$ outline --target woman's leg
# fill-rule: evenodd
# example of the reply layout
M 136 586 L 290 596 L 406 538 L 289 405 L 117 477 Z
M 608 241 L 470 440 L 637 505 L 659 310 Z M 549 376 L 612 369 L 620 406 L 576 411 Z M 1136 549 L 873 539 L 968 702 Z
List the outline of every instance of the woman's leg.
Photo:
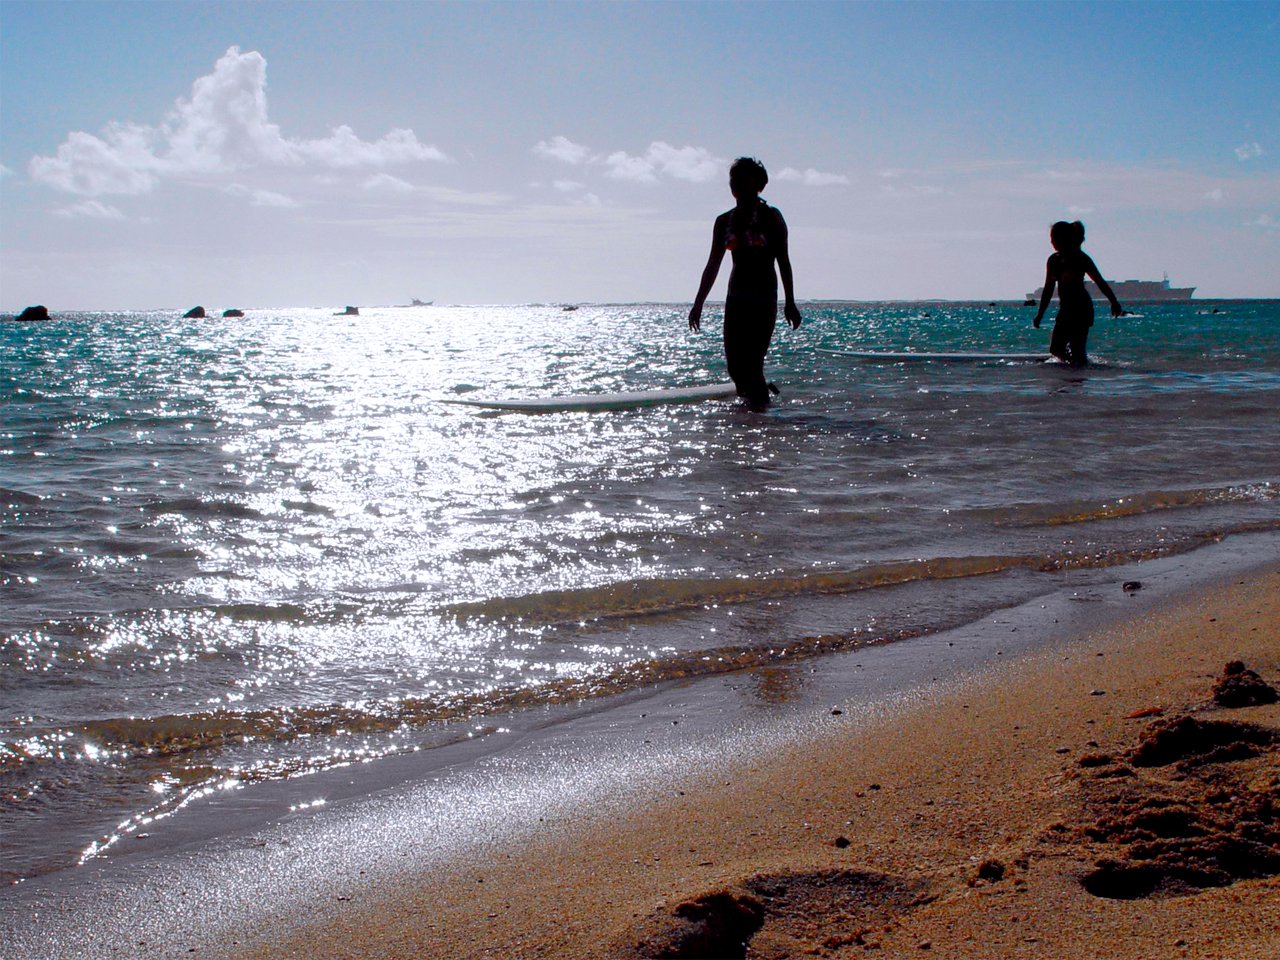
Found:
M 1051 355 L 1065 362 L 1071 363 L 1069 340 L 1070 321 L 1065 319 L 1059 313 L 1052 330 L 1049 351 Z
M 1074 366 L 1084 366 L 1088 364 L 1087 351 L 1087 340 L 1090 328 L 1086 325 L 1082 325 L 1073 330 L 1067 344 L 1070 358 L 1069 362 Z
M 763 363 L 769 347 L 776 322 L 777 301 L 753 301 L 742 298 L 730 298 L 726 301 L 724 327 L 724 347 L 729 375 L 737 387 L 739 394 L 753 404 L 759 405 L 768 404 L 769 390 L 763 372 Z

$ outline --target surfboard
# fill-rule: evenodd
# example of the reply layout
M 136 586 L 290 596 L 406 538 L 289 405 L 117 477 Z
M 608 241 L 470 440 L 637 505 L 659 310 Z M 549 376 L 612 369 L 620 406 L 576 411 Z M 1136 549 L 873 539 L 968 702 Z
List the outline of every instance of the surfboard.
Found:
M 711 399 L 722 399 L 736 396 L 736 386 L 730 382 L 701 386 L 666 388 L 637 391 L 596 394 L 581 394 L 534 398 L 486 399 L 448 398 L 440 402 L 486 409 L 539 413 L 548 412 L 620 410 L 668 404 L 688 403 Z
M 1053 359 L 1049 353 L 1003 352 L 922 352 L 854 351 L 817 348 L 820 352 L 864 360 L 889 362 L 912 361 L 1000 361 L 1043 362 Z

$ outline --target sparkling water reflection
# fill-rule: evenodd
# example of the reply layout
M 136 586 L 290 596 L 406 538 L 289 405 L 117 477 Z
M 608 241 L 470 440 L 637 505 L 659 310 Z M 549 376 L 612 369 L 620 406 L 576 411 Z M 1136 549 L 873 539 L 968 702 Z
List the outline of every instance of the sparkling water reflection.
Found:
M 812 348 L 1033 350 L 1044 345 L 1014 304 L 813 304 L 799 333 L 779 332 L 770 366 L 783 398 L 764 415 L 723 401 L 607 413 L 493 414 L 435 402 L 443 397 L 528 396 L 701 384 L 724 379 L 717 336 L 688 337 L 678 305 L 385 308 L 343 318 L 321 309 L 250 311 L 248 318 L 189 321 L 168 313 L 81 314 L 38 325 L 2 323 L 0 466 L 0 616 L 3 833 L 28 838 L 6 851 L 5 867 L 17 875 L 58 862 L 67 854 L 217 788 L 445 741 L 458 731 L 445 722 L 612 691 L 705 670 L 743 668 L 936 626 L 993 604 L 1019 572 L 1068 569 L 1187 549 L 1232 531 L 1276 526 L 1280 317 L 1276 302 L 1145 306 L 1141 316 L 1099 322 L 1090 371 L 1024 364 L 857 364 Z M 975 582 L 963 601 L 944 591 L 904 606 L 859 600 L 815 622 L 816 599 L 871 595 L 904 583 L 943 584 L 960 577 Z

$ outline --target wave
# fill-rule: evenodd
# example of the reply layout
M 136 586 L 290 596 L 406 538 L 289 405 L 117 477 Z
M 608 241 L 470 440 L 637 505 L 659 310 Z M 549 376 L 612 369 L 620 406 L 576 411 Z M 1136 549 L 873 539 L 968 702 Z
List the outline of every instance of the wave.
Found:
M 1264 481 L 1218 487 L 1152 491 L 1099 501 L 1077 501 L 1066 504 L 1023 504 L 993 509 L 995 525 L 1008 527 L 1031 526 L 1058 526 L 1140 516 L 1163 511 L 1235 504 L 1274 502 L 1280 500 L 1280 482 Z
M 429 725 L 448 736 L 452 723 L 508 714 L 525 709 L 572 704 L 666 682 L 765 668 L 913 637 L 955 624 L 938 623 L 887 628 L 860 627 L 816 636 L 641 655 L 622 662 L 602 663 L 578 675 L 430 695 L 249 710 L 227 709 L 147 717 L 124 716 L 45 726 L 31 717 L 17 736 L 0 745 L 0 772 L 11 782 L 57 781 L 66 764 L 94 760 L 120 770 L 136 768 L 162 774 L 175 789 L 140 816 L 162 816 L 218 784 L 279 779 L 413 749 Z M 1185 539 L 1125 550 L 944 558 L 871 565 L 863 570 L 753 581 L 656 581 L 536 595 L 453 607 L 455 614 L 533 618 L 545 623 L 577 619 L 590 609 L 594 619 L 647 615 L 709 604 L 738 603 L 787 596 L 833 594 L 895 586 L 916 581 L 983 576 L 1021 570 L 1041 572 L 1103 568 L 1185 552 L 1232 534 L 1280 530 L 1280 520 L 1247 523 Z M 295 616 L 301 608 L 227 607 L 239 616 Z M 269 748 L 256 759 L 243 759 L 255 743 Z M 453 736 L 468 736 L 469 723 Z
M 1187 552 L 1232 534 L 1280 529 L 1280 520 L 1246 522 L 1226 528 L 1198 532 L 1178 541 L 1168 540 L 1145 546 L 1086 552 L 1066 550 L 1042 554 L 946 557 L 873 563 L 859 569 L 763 578 L 697 579 L 653 579 L 452 604 L 439 608 L 439 613 L 464 621 L 476 619 L 518 621 L 523 625 L 550 626 L 669 614 L 719 605 L 731 605 L 789 597 L 843 594 L 922 581 L 937 581 L 1002 573 L 1021 569 L 1040 573 L 1087 568 L 1103 568 Z

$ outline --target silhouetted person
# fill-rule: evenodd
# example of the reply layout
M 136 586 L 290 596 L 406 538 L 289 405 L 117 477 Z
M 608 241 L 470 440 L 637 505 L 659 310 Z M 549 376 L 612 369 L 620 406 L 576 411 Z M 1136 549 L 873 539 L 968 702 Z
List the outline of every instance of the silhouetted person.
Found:
M 702 308 L 716 278 L 726 250 L 732 252 L 732 268 L 725 302 L 723 339 L 728 371 L 740 394 L 754 406 L 767 406 L 771 385 L 764 379 L 763 364 L 777 320 L 777 281 L 780 274 L 785 295 L 784 316 L 794 329 L 801 324 L 801 316 L 794 298 L 792 267 L 789 259 L 787 226 L 780 212 L 759 197 L 769 179 L 766 170 L 758 160 L 742 157 L 730 166 L 729 185 L 737 205 L 715 219 L 711 249 L 688 319 L 690 330 L 699 331 Z
M 1094 318 L 1093 302 L 1085 286 L 1085 277 L 1092 279 L 1110 303 L 1112 316 L 1121 316 L 1123 309 L 1091 258 L 1081 249 L 1086 235 L 1083 223 L 1060 221 L 1052 225 L 1049 234 L 1055 252 L 1048 257 L 1044 286 L 1038 310 L 1032 325 L 1038 329 L 1057 286 L 1059 302 L 1059 311 L 1052 331 L 1049 351 L 1052 355 L 1074 366 L 1084 366 L 1087 362 L 1086 343 Z

